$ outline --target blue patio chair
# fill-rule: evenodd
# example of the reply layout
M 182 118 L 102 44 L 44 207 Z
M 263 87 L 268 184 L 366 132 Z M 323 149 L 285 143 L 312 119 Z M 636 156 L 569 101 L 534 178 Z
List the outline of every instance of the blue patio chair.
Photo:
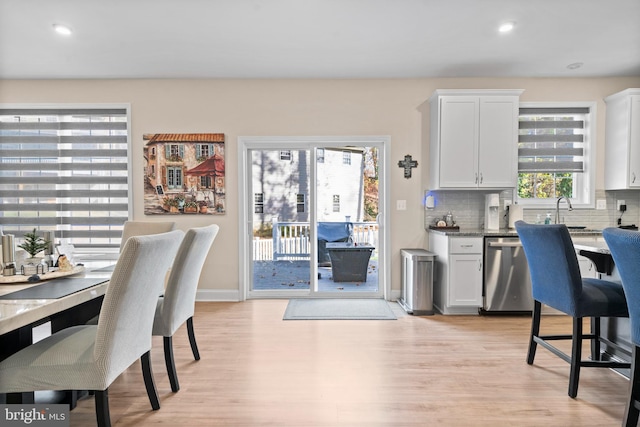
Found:
M 603 235 L 609 247 L 621 280 L 628 301 L 630 301 L 629 308 L 631 332 L 632 350 L 630 384 L 623 425 L 628 426 L 636 426 L 640 415 L 640 333 L 640 292 L 640 232 L 613 228 L 603 229 Z
M 577 397 L 580 367 L 629 368 L 629 363 L 601 360 L 600 343 L 619 347 L 600 335 L 600 317 L 628 317 L 627 304 L 622 286 L 618 283 L 592 278 L 581 278 L 577 257 L 569 231 L 564 224 L 550 225 L 536 225 L 528 224 L 523 221 L 516 221 L 515 226 L 522 243 L 530 270 L 534 306 L 527 363 L 533 364 L 538 343 L 571 365 L 570 371 L 568 395 L 573 398 Z M 571 335 L 540 335 L 541 307 L 542 303 L 573 317 L 573 331 Z M 572 340 L 571 356 L 565 353 L 549 342 L 556 340 Z M 582 360 L 582 343 L 585 338 L 591 341 L 591 360 Z M 586 316 L 591 318 L 591 334 L 583 334 L 583 320 Z

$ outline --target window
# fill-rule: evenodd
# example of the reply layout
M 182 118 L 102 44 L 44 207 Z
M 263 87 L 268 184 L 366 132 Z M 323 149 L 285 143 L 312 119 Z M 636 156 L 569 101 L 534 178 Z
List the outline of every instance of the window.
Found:
M 260 214 L 264 213 L 264 193 L 255 193 L 254 196 L 254 213 L 256 213 Z
M 333 212 L 340 212 L 340 195 L 333 195 Z
M 212 155 L 213 155 L 214 150 L 213 149 L 213 145 L 211 144 L 196 144 L 196 156 L 199 161 L 203 161 L 205 160 Z
M 168 188 L 174 189 L 178 189 L 182 188 L 183 184 L 182 173 L 182 168 L 178 167 L 167 167 L 167 184 Z
M 102 249 L 119 247 L 123 224 L 128 219 L 129 193 L 128 163 L 129 141 L 128 107 L 105 106 L 101 107 L 20 107 L 0 105 L 0 223 L 5 234 L 14 234 L 18 238 L 35 228 L 39 231 L 54 231 L 57 243 L 71 244 L 78 248 Z
M 300 194 L 300 193 L 296 195 L 296 212 L 299 213 L 303 213 L 306 211 L 305 208 L 305 194 Z
M 184 144 L 166 144 L 165 147 L 166 152 L 165 153 L 167 161 L 174 162 L 181 162 L 184 157 Z
M 343 151 L 343 164 L 347 165 L 351 165 L 351 152 L 345 151 Z
M 593 155 L 595 150 L 591 146 L 591 138 L 595 133 L 594 128 L 595 104 L 584 105 L 547 105 L 521 104 L 519 119 L 518 158 L 518 182 L 517 195 L 519 203 L 534 206 L 548 206 L 561 196 L 570 197 L 574 206 L 592 207 L 594 196 L 594 174 L 592 170 L 595 164 Z
M 280 160 L 291 160 L 291 151 L 289 150 L 284 150 L 280 151 Z
M 201 176 L 199 180 L 200 184 L 200 189 L 209 189 L 213 188 L 212 182 L 212 177 L 210 176 Z

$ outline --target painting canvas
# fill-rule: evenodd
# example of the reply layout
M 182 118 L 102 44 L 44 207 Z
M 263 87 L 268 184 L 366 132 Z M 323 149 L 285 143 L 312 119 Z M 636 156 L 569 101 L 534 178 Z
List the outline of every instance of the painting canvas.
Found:
M 157 133 L 143 135 L 144 144 L 144 211 L 146 215 L 166 214 L 171 215 L 224 214 L 226 210 L 224 139 L 224 133 L 195 133 L 181 134 Z

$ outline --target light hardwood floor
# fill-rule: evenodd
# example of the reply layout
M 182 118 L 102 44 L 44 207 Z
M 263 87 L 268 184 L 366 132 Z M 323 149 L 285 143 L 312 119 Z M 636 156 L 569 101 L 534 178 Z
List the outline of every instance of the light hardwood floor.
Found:
M 112 423 L 117 426 L 342 426 L 617 426 L 621 424 L 628 385 L 627 379 L 610 370 L 582 368 L 578 398 L 572 399 L 567 396 L 569 365 L 540 347 L 533 367 L 525 363 L 530 320 L 528 316 L 410 316 L 395 308 L 399 320 L 375 321 L 282 321 L 287 300 L 254 300 L 240 303 L 197 303 L 194 323 L 202 360 L 193 361 L 184 326 L 174 337 L 176 362 L 181 388 L 178 393 L 171 393 L 164 365 L 161 339 L 154 337 L 153 368 L 162 404 L 160 411 L 151 411 L 144 387 L 139 363 L 133 366 L 113 384 L 109 391 Z M 94 426 L 95 422 L 93 398 L 82 400 L 71 414 L 71 426 Z M 569 332 L 571 323 L 565 316 L 547 316 L 543 319 L 542 332 Z

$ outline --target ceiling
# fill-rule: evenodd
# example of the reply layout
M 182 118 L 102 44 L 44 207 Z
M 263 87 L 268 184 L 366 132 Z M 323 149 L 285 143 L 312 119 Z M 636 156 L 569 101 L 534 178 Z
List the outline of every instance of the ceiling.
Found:
M 640 0 L 109 0 L 0 0 L 0 79 L 191 78 L 410 78 L 433 77 L 575 77 L 640 76 Z M 52 31 L 55 23 L 66 24 L 74 30 L 72 36 L 62 36 Z M 514 30 L 507 34 L 498 33 L 498 26 L 507 21 L 515 22 Z M 576 63 L 584 64 L 576 70 L 566 66 Z

